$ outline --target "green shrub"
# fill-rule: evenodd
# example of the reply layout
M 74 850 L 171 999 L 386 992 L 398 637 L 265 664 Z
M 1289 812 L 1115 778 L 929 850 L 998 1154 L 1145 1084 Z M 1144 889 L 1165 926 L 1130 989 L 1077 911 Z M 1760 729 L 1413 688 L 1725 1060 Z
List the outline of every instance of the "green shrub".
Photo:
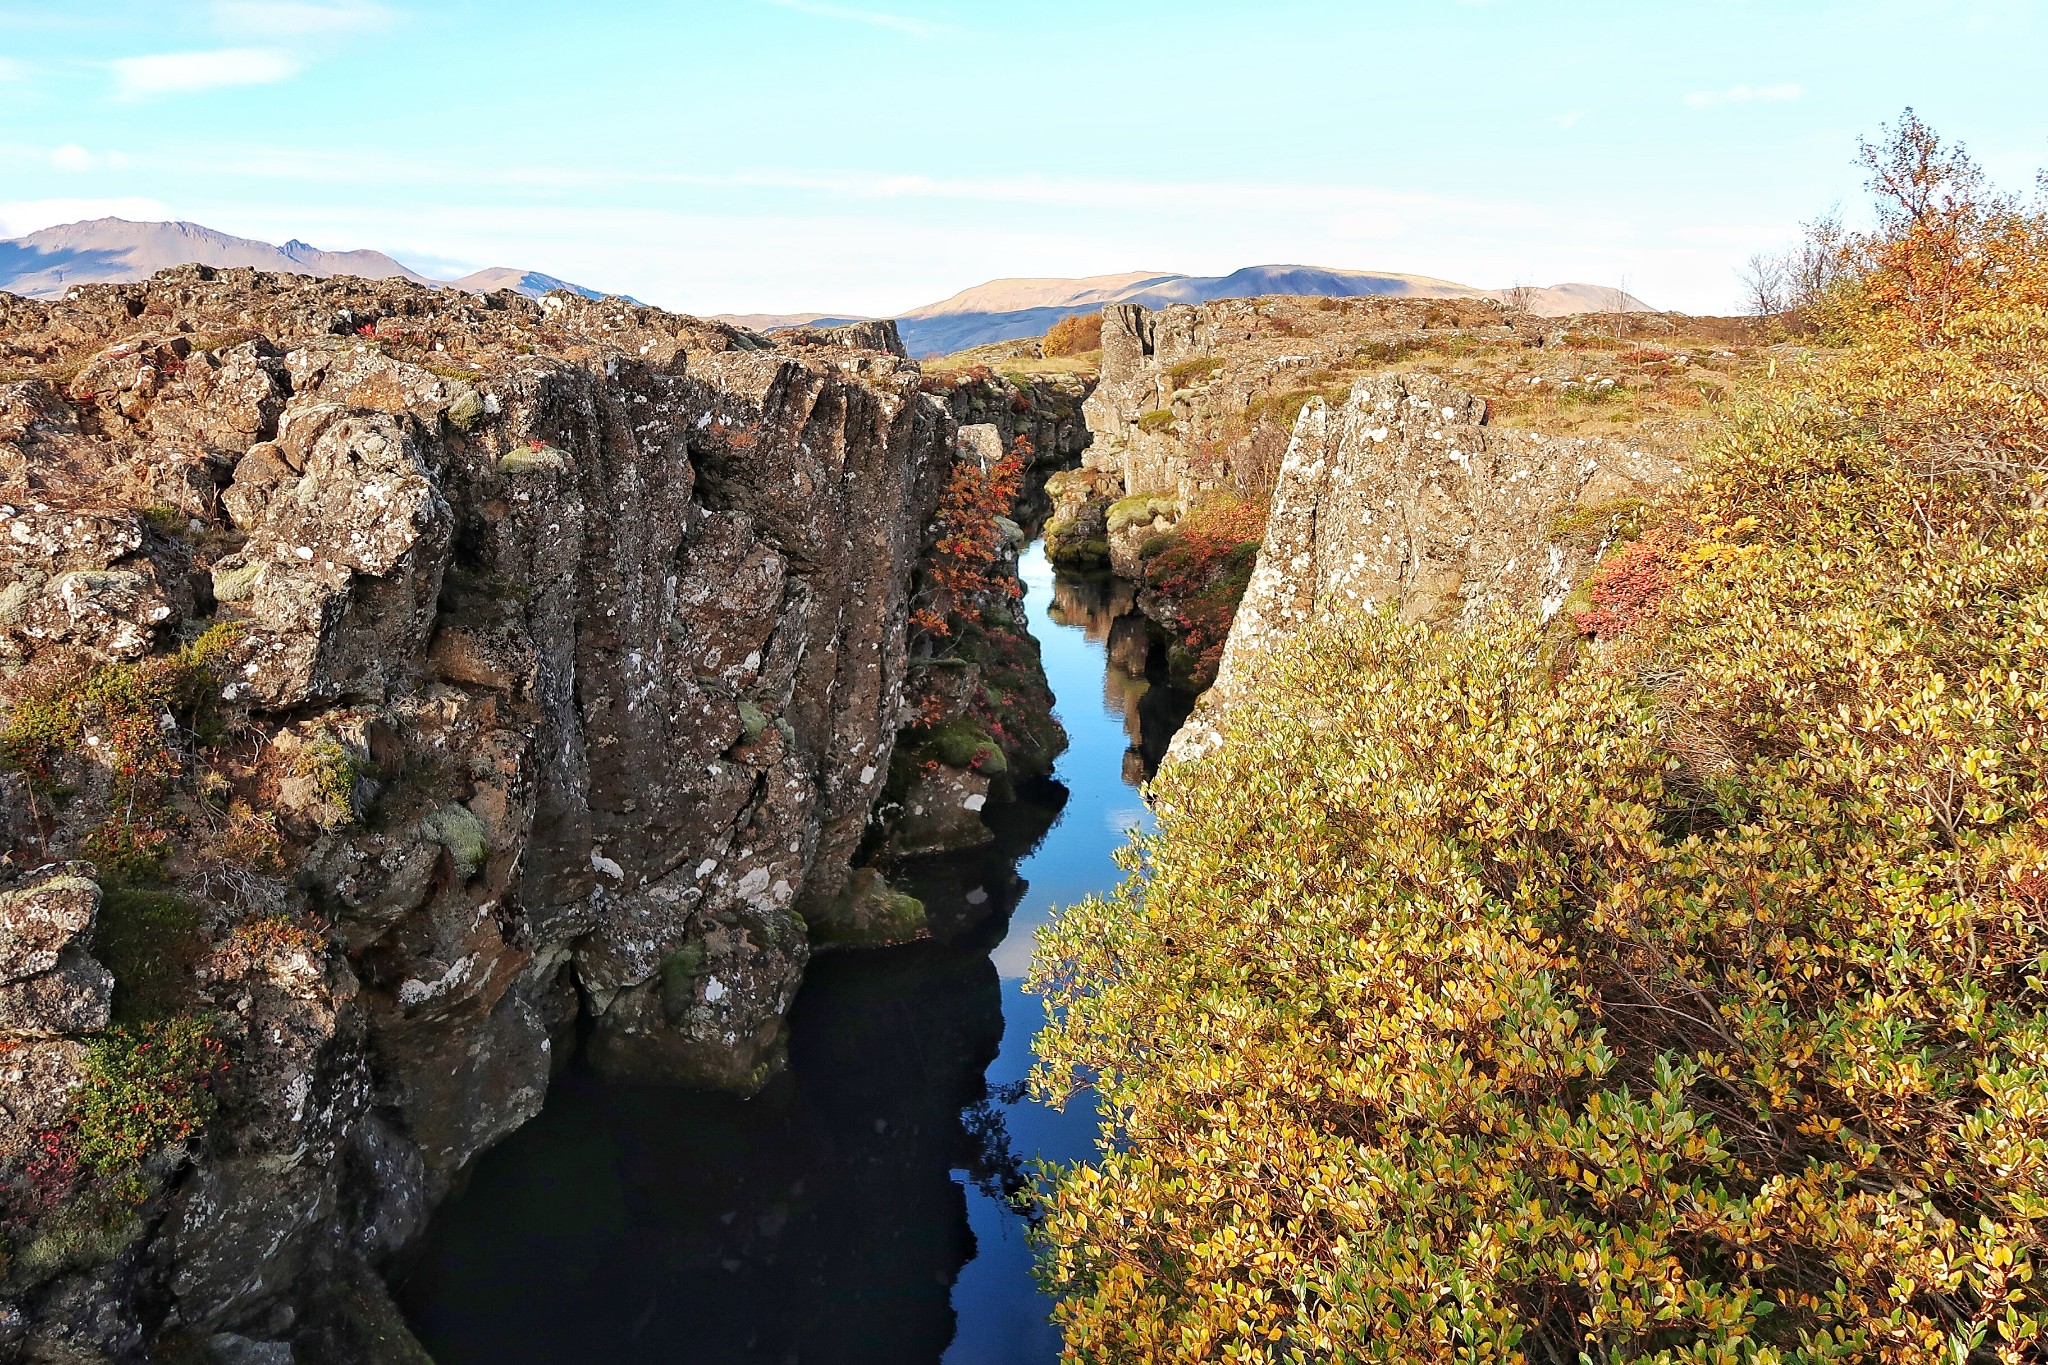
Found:
M 1279 393 L 1262 395 L 1248 405 L 1243 420 L 1247 431 L 1262 426 L 1275 426 L 1291 432 L 1303 409 L 1311 399 L 1319 397 L 1329 404 L 1339 405 L 1347 401 L 1353 386 L 1351 382 L 1334 380 L 1320 387 L 1296 389 Z
M 209 1018 L 191 1016 L 115 1027 L 94 1042 L 86 1060 L 82 1084 L 73 1096 L 77 1156 L 90 1169 L 112 1172 L 127 1170 L 158 1152 L 180 1145 L 199 1134 L 216 1111 L 211 1086 L 225 1066 L 225 1052 Z
M 1167 535 L 1149 538 L 1140 553 L 1145 562 L 1144 584 L 1156 603 L 1159 616 L 1177 637 L 1168 653 L 1169 673 L 1175 685 L 1198 691 L 1213 683 L 1238 606 L 1251 581 L 1268 511 L 1262 502 L 1214 493 L 1193 508 Z
M 1171 432 L 1177 423 L 1175 417 L 1171 409 L 1154 409 L 1141 414 L 1136 421 L 1137 427 L 1142 431 L 1153 433 Z
M 1558 388 L 1555 395 L 1557 403 L 1561 406 L 1601 407 L 1624 401 L 1631 397 L 1631 391 L 1618 383 L 1611 384 L 1567 382 Z
M 1628 497 L 1592 505 L 1573 507 L 1555 518 L 1547 531 L 1550 540 L 1596 542 L 1609 539 L 1631 540 L 1639 536 L 1647 506 L 1642 498 Z
M 340 814 L 344 822 L 353 822 L 360 818 L 356 800 L 356 789 L 365 772 L 363 760 L 353 750 L 323 730 L 302 750 L 294 765 L 299 775 L 312 778 L 319 798 Z
M 48 672 L 24 687 L 0 728 L 0 764 L 25 775 L 33 791 L 53 793 L 58 765 L 66 758 L 87 749 L 114 774 L 113 799 L 131 819 L 136 805 L 150 806 L 182 768 L 174 737 L 162 724 L 165 714 L 197 721 L 209 707 L 224 659 L 243 631 L 238 622 L 215 625 L 175 654 L 152 657 L 133 664 L 109 664 L 88 670 L 73 668 Z
M 1431 342 L 1425 338 L 1403 337 L 1369 342 L 1360 345 L 1354 353 L 1358 361 L 1369 364 L 1395 364 L 1431 349 Z
M 167 505 L 153 505 L 143 510 L 143 518 L 156 532 L 167 537 L 180 535 L 187 530 L 189 519 L 180 509 Z

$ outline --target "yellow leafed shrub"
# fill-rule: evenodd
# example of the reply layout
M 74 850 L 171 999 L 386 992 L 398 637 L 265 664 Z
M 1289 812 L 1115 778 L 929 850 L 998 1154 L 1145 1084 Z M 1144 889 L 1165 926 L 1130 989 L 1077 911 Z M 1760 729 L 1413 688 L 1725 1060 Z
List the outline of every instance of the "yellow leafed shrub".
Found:
M 1040 1041 L 1042 1090 L 1094 1085 L 1106 1123 L 1103 1154 L 1048 1179 L 1040 1249 L 1072 1359 L 1087 1361 L 2014 1361 L 2048 1350 L 2048 1293 L 2039 1282 L 2048 1202 L 2048 506 L 2044 493 L 2048 223 L 1995 204 L 1940 243 L 1920 215 L 1858 243 L 1855 277 L 1832 302 L 1838 346 L 1752 395 L 1699 458 L 1697 479 L 1651 515 L 1665 589 L 1587 647 L 1503 616 L 1467 633 L 1376 617 L 1333 621 L 1275 650 L 1219 754 L 1161 775 L 1158 832 L 1128 851 L 1131 878 L 1116 894 L 1072 909 L 1043 935 L 1036 977 L 1054 1017 Z M 1911 254 L 1969 252 L 1968 284 L 1943 304 L 1926 293 L 1956 281 Z

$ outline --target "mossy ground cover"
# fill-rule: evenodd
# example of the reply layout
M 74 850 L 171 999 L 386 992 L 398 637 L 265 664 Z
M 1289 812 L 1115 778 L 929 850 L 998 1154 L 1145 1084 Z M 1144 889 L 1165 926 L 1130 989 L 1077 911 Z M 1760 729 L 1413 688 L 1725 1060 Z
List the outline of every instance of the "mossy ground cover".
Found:
M 1037 975 L 1054 1015 L 1040 1042 L 1042 1090 L 1092 1083 L 1105 1122 L 1103 1154 L 1048 1179 L 1040 1248 L 1072 1360 L 1090 1361 L 2022 1362 L 2048 1349 L 2048 996 L 2048 395 L 2048 216 L 1968 194 L 1968 175 L 1909 123 L 1892 149 L 1936 179 L 1925 198 L 1889 213 L 1820 319 L 1827 346 L 1731 401 L 1687 488 L 1641 515 L 1644 535 L 1601 570 L 1587 610 L 1544 627 L 1502 617 L 1466 633 L 1374 615 L 1332 621 L 1274 650 L 1220 754 L 1161 775 L 1158 833 L 1133 845 L 1119 892 L 1071 910 L 1043 937 Z
M 215 1110 L 214 1087 L 228 1060 L 218 1023 L 196 1000 L 194 969 L 213 942 L 209 912 L 178 873 L 231 861 L 244 877 L 273 869 L 275 830 L 241 804 L 216 812 L 199 798 L 200 776 L 227 726 L 217 707 L 220 669 L 239 627 L 217 624 L 179 648 L 132 663 L 42 669 L 14 680 L 13 704 L 0 720 L 0 763 L 22 776 L 31 799 L 31 855 L 50 856 L 49 841 L 67 829 L 98 870 L 102 896 L 91 951 L 114 977 L 113 1020 L 89 1042 L 82 1080 L 60 1125 L 31 1137 L 32 1156 L 15 1181 L 0 1189 L 0 1279 L 18 1287 L 106 1260 L 141 1235 L 145 1209 L 186 1145 L 201 1137 Z

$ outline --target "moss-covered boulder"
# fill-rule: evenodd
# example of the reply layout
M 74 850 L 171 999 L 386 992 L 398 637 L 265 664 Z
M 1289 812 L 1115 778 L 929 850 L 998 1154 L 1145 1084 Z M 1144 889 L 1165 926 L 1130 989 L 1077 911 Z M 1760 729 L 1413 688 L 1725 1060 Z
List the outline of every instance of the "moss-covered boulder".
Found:
M 1110 564 L 1110 547 L 1107 535 L 1097 528 L 1088 525 L 1086 518 L 1060 518 L 1048 523 L 1044 535 L 1048 560 L 1057 568 L 1085 571 L 1105 570 Z
M 864 867 L 853 874 L 840 897 L 813 912 L 808 921 L 814 946 L 831 950 L 893 946 L 930 935 L 924 901 L 894 889 L 879 870 Z

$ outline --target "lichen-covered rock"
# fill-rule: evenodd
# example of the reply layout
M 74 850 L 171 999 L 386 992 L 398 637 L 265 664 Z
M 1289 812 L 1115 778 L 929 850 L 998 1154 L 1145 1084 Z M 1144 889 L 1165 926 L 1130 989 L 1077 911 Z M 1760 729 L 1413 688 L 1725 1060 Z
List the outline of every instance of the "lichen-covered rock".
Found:
M 324 281 L 186 266 L 139 285 L 88 286 L 50 304 L 0 296 L 0 336 L 49 373 L 0 387 L 0 711 L 79 668 L 161 658 L 208 629 L 217 683 L 204 732 L 164 731 L 186 763 L 160 892 L 188 910 L 192 968 L 179 1000 L 219 1021 L 233 1060 L 219 1083 L 220 1116 L 143 1252 L 165 1286 L 150 1308 L 184 1330 L 273 1342 L 282 1305 L 309 1303 L 322 1267 L 392 1256 L 466 1164 L 534 1114 L 584 1011 L 599 1065 L 632 1078 L 756 1089 L 780 1061 L 785 1018 L 811 951 L 806 915 L 841 903 L 904 717 L 909 592 L 953 451 L 955 422 L 884 326 L 766 339 L 623 302 L 459 295 L 398 282 Z M 55 1124 L 80 1071 L 74 1030 L 106 1023 L 107 982 L 83 949 L 91 925 L 47 896 L 0 928 L 0 1102 L 29 1131 Z M 72 803 L 4 821 L 18 866 L 76 849 L 109 815 L 107 765 L 83 745 L 57 756 Z M 334 1341 L 382 1333 L 374 1303 L 351 1290 L 325 1305 Z
M 1339 402 L 1350 381 L 1337 377 L 1449 332 L 1473 342 L 1513 342 L 1517 337 L 1508 317 L 1488 300 L 1306 299 L 1226 299 L 1150 310 L 1135 304 L 1104 308 L 1101 380 L 1084 409 L 1093 438 L 1085 463 L 1116 475 L 1121 485 L 1111 500 L 1143 494 L 1166 495 L 1187 505 L 1214 491 L 1259 492 L 1269 485 L 1285 450 L 1295 414 L 1311 395 Z
M 1044 529 L 1048 560 L 1058 568 L 1091 572 L 1109 567 L 1111 555 L 1108 522 L 1109 507 L 1124 494 L 1122 475 L 1112 470 L 1084 466 L 1053 475 L 1045 484 L 1052 511 Z
M 1364 380 L 1341 407 L 1314 400 L 1303 409 L 1278 480 L 1253 579 L 1236 613 L 1217 681 L 1172 747 L 1175 759 L 1199 756 L 1219 742 L 1232 697 L 1254 679 L 1260 655 L 1274 640 L 1328 611 L 1394 606 L 1406 617 L 1470 623 L 1500 605 L 1549 621 L 1604 547 L 1555 533 L 1567 514 L 1641 498 L 1680 474 L 1672 460 L 1614 441 L 1491 428 L 1484 403 L 1429 375 Z
M 160 556 L 152 557 L 152 534 L 140 514 L 124 509 L 68 509 L 35 499 L 32 489 L 10 502 L 10 489 L 0 485 L 0 667 L 60 649 L 89 662 L 129 661 L 145 655 L 171 620 L 194 603 L 190 586 L 172 575 Z
M 991 843 L 995 835 L 980 817 L 989 800 L 990 777 L 981 772 L 935 763 L 917 768 L 902 799 L 892 844 L 901 856 L 951 852 Z
M 253 1310 L 266 1305 L 294 1287 L 309 1250 L 310 1235 L 332 1212 L 333 1186 L 316 1166 L 283 1167 L 268 1161 L 248 1158 L 204 1164 L 179 1193 L 162 1235 L 159 1253 L 170 1264 L 169 1285 L 180 1319 L 190 1328 L 214 1329 L 241 1325 Z
M 232 1333 L 217 1333 L 206 1340 L 206 1358 L 210 1365 L 294 1365 L 295 1356 L 288 1342 L 258 1340 Z
M 0 892 L 0 985 L 54 970 L 65 951 L 75 944 L 90 943 L 98 914 L 101 894 L 88 866 L 73 865 Z
M 16 1169 L 38 1135 L 56 1128 L 64 1119 L 74 1090 L 81 1083 L 87 1051 L 85 1044 L 77 1039 L 14 1038 L 0 1040 L 0 1167 Z
M 105 1026 L 111 1013 L 113 977 L 90 953 L 100 902 L 100 891 L 85 865 L 70 865 L 34 876 L 0 893 L 0 1043 L 19 1049 L 32 1040 L 51 1040 L 88 1034 Z M 17 1086 L 34 1086 L 55 1080 L 66 1071 L 64 1049 L 30 1048 L 22 1060 L 19 1081 L 0 1087 L 0 1105 L 40 1113 L 51 1108 L 51 1096 L 15 1093 Z M 7 1057 L 0 1056 L 0 1073 L 8 1072 Z M 0 1137 L 0 1153 L 10 1144 Z
M 123 1365 L 138 1358 L 145 1342 L 142 1324 L 123 1278 L 109 1274 L 78 1274 L 60 1278 L 24 1306 L 27 1326 L 21 1337 L 20 1359 L 27 1365 Z
M 81 951 L 64 956 L 54 969 L 0 986 L 0 1036 L 49 1038 L 87 1034 L 104 1027 L 110 1016 L 114 979 L 104 967 Z

